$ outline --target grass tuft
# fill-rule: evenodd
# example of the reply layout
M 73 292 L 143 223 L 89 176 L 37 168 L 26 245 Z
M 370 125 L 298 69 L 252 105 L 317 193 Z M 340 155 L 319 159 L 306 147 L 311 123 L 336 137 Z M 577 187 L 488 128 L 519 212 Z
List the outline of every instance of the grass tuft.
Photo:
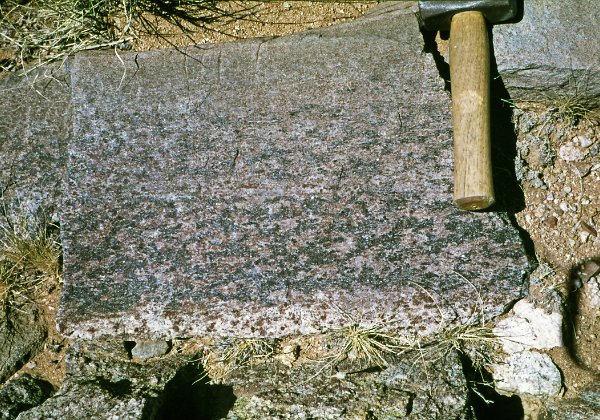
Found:
M 580 121 L 584 120 L 593 108 L 586 103 L 577 96 L 571 96 L 554 101 L 552 110 L 559 119 L 567 122 L 570 126 L 574 127 L 578 125 Z
M 220 349 L 215 349 L 205 348 L 201 356 L 197 361 L 202 365 L 205 372 L 197 381 L 201 381 L 208 376 L 214 381 L 218 381 L 222 379 L 230 373 L 242 367 L 251 366 L 257 361 L 263 359 L 272 357 L 280 351 L 280 339 L 243 338 L 242 339 L 226 340 L 219 345 Z
M 353 322 L 351 325 L 333 332 L 333 337 L 339 339 L 341 343 L 333 356 L 333 361 L 336 362 L 346 359 L 355 360 L 362 364 L 369 366 L 377 366 L 383 368 L 388 364 L 387 358 L 391 356 L 396 356 L 414 347 L 415 343 L 414 341 L 405 336 L 393 334 L 385 331 L 381 325 L 364 326 L 357 322 Z
M 236 20 L 249 18 L 253 13 L 251 7 L 240 1 L 229 2 L 227 8 L 219 6 L 219 2 L 212 0 L 180 0 L 176 1 L 152 0 L 32 0 L 25 2 L 17 0 L 0 1 L 0 68 L 6 71 L 24 69 L 26 73 L 42 65 L 56 61 L 64 60 L 70 55 L 82 51 L 110 47 L 117 49 L 131 49 L 130 42 L 142 34 L 149 33 L 161 35 L 161 31 L 154 21 L 156 17 L 176 26 L 185 34 L 199 28 L 218 31 L 218 27 Z
M 8 224 L 0 228 L 0 317 L 8 321 L 10 312 L 18 309 L 21 304 L 28 301 L 35 301 L 39 291 L 45 287 L 54 287 L 61 279 L 61 248 L 58 236 L 58 230 L 57 226 L 43 222 L 33 222 L 24 216 L 14 220 L 7 220 Z
M 7 226 L 2 228 L 0 243 L 0 258 L 28 277 L 44 277 L 54 280 L 58 280 L 61 272 L 61 248 L 58 238 L 58 227 L 53 224 L 38 223 L 32 225 L 24 216 Z
M 22 303 L 31 300 L 31 296 L 34 295 L 37 288 L 41 281 L 39 278 L 32 278 L 25 275 L 13 265 L 5 261 L 0 261 L 0 319 L 6 318 L 3 321 L 9 321 L 9 315 L 11 311 L 18 310 Z

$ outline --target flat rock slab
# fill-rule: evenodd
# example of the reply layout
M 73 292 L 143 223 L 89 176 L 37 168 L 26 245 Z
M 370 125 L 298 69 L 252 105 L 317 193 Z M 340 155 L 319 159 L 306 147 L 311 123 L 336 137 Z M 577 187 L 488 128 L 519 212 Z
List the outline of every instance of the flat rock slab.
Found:
M 197 335 L 244 336 L 276 336 L 312 333 L 349 324 L 352 319 L 410 331 L 430 331 L 443 320 L 465 322 L 482 309 L 488 317 L 501 313 L 504 305 L 520 297 L 528 264 L 519 234 L 500 214 L 460 212 L 452 204 L 452 143 L 449 95 L 430 55 L 422 53 L 423 42 L 412 8 L 396 9 L 333 28 L 273 39 L 260 39 L 186 49 L 186 56 L 174 51 L 80 55 L 72 61 L 74 135 L 68 149 L 67 197 L 62 216 L 65 274 L 59 324 L 65 334 L 79 338 L 108 335 L 166 337 Z

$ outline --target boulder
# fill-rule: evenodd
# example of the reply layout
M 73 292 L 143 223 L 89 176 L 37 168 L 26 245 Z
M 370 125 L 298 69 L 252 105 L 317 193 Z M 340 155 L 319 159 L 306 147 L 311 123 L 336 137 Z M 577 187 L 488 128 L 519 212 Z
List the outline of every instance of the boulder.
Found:
M 546 0 L 528 0 L 520 3 L 523 7 L 522 19 L 516 24 L 496 25 L 493 30 L 493 40 L 494 52 L 498 70 L 503 82 L 513 99 L 518 100 L 531 100 L 545 102 L 555 99 L 568 98 L 584 104 L 592 102 L 597 105 L 600 97 L 600 36 L 597 29 L 597 23 L 600 19 L 600 11 L 593 2 L 571 0 L 558 2 Z
M 41 404 L 55 392 L 53 385 L 44 380 L 26 374 L 10 381 L 0 388 L 0 419 L 5 420 L 11 420 L 16 418 L 18 414 L 31 408 Z
M 115 55 L 111 52 L 79 55 L 70 63 L 74 133 L 68 148 L 66 187 L 62 218 L 65 278 L 59 320 L 61 331 L 69 337 L 132 336 L 168 339 L 178 336 L 218 336 L 269 337 L 314 333 L 346 325 L 348 313 L 368 323 L 380 323 L 393 330 L 428 333 L 444 318 L 460 324 L 502 313 L 506 305 L 522 296 L 529 267 L 523 241 L 502 210 L 478 213 L 459 211 L 452 203 L 452 143 L 450 99 L 430 54 L 423 53 L 423 41 L 412 5 L 407 3 L 344 25 L 278 38 L 266 38 L 189 48 L 182 52 L 167 50 Z

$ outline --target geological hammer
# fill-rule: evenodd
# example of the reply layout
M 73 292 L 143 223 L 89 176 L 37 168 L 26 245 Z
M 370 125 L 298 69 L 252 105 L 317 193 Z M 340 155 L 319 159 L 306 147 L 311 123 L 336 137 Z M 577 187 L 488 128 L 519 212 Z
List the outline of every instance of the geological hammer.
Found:
M 450 80 L 452 100 L 452 120 L 454 135 L 454 186 L 453 199 L 457 207 L 466 210 L 479 210 L 487 208 L 495 202 L 492 175 L 490 132 L 490 52 L 487 25 L 501 23 L 515 18 L 517 14 L 517 0 L 418 0 L 420 25 L 427 31 L 450 31 L 449 50 Z

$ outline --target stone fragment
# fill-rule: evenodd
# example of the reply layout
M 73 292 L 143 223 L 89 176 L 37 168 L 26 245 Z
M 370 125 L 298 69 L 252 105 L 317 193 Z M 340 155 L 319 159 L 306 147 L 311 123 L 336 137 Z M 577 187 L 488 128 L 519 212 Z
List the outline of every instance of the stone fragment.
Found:
M 41 404 L 52 395 L 55 390 L 52 384 L 44 380 L 26 374 L 10 381 L 0 388 L 0 419 L 4 420 L 15 419 L 19 413 Z
M 132 358 L 149 359 L 154 357 L 158 357 L 166 354 L 170 349 L 170 343 L 163 341 L 140 341 L 135 344 L 131 351 Z
M 206 389 L 201 385 L 193 386 L 193 382 L 200 379 L 201 371 L 184 357 L 179 356 L 167 357 L 141 364 L 128 360 L 122 342 L 105 340 L 101 342 L 75 342 L 67 352 L 67 374 L 65 380 L 58 391 L 40 405 L 21 413 L 18 418 L 22 420 L 55 419 L 90 419 L 94 418 L 113 419 L 176 418 L 192 418 L 199 413 L 205 414 L 201 406 L 210 407 L 211 399 L 195 391 Z M 166 390 L 172 387 L 176 388 L 176 392 Z M 170 408 L 170 413 L 163 409 Z M 193 411 L 196 406 L 199 410 Z
M 562 145 L 559 149 L 558 154 L 561 159 L 568 162 L 574 162 L 583 160 L 585 157 L 585 151 L 571 143 L 566 143 L 568 144 Z
M 545 397 L 558 396 L 562 390 L 562 380 L 560 371 L 548 355 L 531 351 L 525 351 L 511 354 L 500 363 L 492 365 L 493 375 L 496 390 L 508 393 L 525 394 L 536 396 Z
M 579 391 L 573 396 L 569 398 L 560 398 L 548 400 L 545 404 L 545 409 L 544 418 L 548 420 L 588 420 L 597 418 L 600 411 L 600 383 L 596 382 L 587 388 Z
M 20 368 L 23 364 L 28 362 L 42 347 L 47 335 L 47 329 L 41 320 L 39 310 L 34 303 L 19 299 L 11 304 L 8 311 L 3 311 L 0 315 L 0 383 L 3 382 Z
M 537 308 L 531 303 L 526 300 L 521 300 L 515 304 L 510 313 L 503 319 L 499 320 L 493 330 L 494 334 L 499 338 L 506 353 L 511 354 L 531 349 L 549 349 L 555 347 L 563 346 L 562 335 L 562 317 L 560 313 L 556 312 L 548 314 L 542 308 Z
M 422 353 L 404 354 L 382 371 L 356 368 L 349 365 L 328 368 L 309 366 L 287 369 L 271 364 L 235 371 L 224 381 L 231 385 L 238 396 L 227 418 L 259 419 L 274 418 L 362 419 L 371 417 L 383 419 L 402 418 L 406 417 L 423 420 L 461 418 L 468 406 L 468 388 L 459 357 L 455 351 L 432 352 L 424 349 Z
M 577 136 L 573 138 L 573 143 L 574 143 L 579 146 L 582 147 L 586 148 L 590 146 L 595 142 L 589 138 L 585 136 Z

